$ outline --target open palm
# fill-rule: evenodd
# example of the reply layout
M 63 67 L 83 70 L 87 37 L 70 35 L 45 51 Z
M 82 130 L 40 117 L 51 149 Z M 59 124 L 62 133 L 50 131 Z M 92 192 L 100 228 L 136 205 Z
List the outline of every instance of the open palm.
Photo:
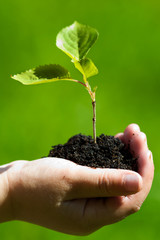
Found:
M 115 136 L 120 138 L 126 144 L 130 144 L 130 148 L 134 156 L 138 158 L 138 173 L 129 170 L 111 169 L 95 169 L 78 165 L 68 160 L 55 158 L 49 158 L 41 159 L 29 162 L 25 161 L 20 162 L 21 167 L 15 167 L 17 176 L 15 180 L 13 177 L 13 170 L 9 173 L 10 189 L 12 197 L 13 211 L 14 219 L 34 223 L 51 229 L 70 234 L 79 235 L 86 235 L 96 230 L 105 225 L 111 224 L 121 220 L 131 214 L 139 210 L 150 190 L 153 178 L 154 168 L 151 152 L 148 150 L 145 133 L 140 132 L 138 125 L 132 124 L 127 127 L 125 131 Z

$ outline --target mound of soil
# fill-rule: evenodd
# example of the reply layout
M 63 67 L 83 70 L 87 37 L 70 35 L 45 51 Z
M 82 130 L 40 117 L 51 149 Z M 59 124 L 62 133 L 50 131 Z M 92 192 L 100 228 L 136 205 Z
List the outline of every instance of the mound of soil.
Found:
M 126 169 L 130 170 L 137 171 L 137 159 L 132 156 L 130 152 L 129 146 L 125 146 L 120 139 L 116 138 L 113 136 L 109 136 L 102 134 L 97 138 L 97 143 L 95 144 L 91 136 L 82 135 L 81 133 L 70 138 L 64 145 L 60 144 L 52 147 L 53 148 L 49 153 L 48 157 L 55 157 L 67 159 L 72 161 L 80 165 L 92 167 L 97 168 L 107 168 Z

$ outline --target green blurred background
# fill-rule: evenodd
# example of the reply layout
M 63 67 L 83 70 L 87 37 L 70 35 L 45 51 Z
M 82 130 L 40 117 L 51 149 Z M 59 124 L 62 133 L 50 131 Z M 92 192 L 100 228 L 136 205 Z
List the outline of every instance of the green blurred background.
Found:
M 98 29 L 100 36 L 98 41 L 89 54 L 99 69 L 99 75 L 90 79 L 91 86 L 98 85 L 97 96 L 97 135 L 103 133 L 113 135 L 124 130 L 127 125 L 134 122 L 139 124 L 142 130 L 147 134 L 149 147 L 153 152 L 155 164 L 155 176 L 152 189 L 147 199 L 139 212 L 116 224 L 104 227 L 95 233 L 82 239 L 134 239 L 138 240 L 157 239 L 159 235 L 160 197 L 160 167 L 159 163 L 160 155 L 159 151 L 160 95 L 160 1 L 137 0 L 133 1 L 121 0 L 80 0 L 47 0 L 43 1 L 39 0 L 5 0 L 0 2 L 0 113 L 0 142 L 1 164 L 7 163 L 14 160 L 23 159 L 33 160 L 48 154 L 50 147 L 55 144 L 64 143 L 73 135 L 80 133 L 92 135 L 92 111 L 90 97 L 84 88 L 77 84 L 69 82 L 62 82 L 33 86 L 25 86 L 10 78 L 10 74 L 15 74 L 38 65 L 48 63 L 59 63 L 67 67 L 75 78 L 82 78 L 71 64 L 70 59 L 55 46 L 56 35 L 61 28 L 71 24 L 75 20 Z M 30 224 L 19 222 L 9 222 L 0 225 L 0 238 L 9 240 L 25 239 L 54 239 L 58 240 L 69 239 L 81 239 L 82 237 L 71 236 L 59 233 Z

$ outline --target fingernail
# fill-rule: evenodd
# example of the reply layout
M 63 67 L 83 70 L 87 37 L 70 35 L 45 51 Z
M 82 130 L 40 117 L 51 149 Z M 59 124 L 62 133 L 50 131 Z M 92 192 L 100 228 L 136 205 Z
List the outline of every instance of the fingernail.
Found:
M 132 191 L 130 192 L 134 191 L 138 191 L 139 187 L 139 180 L 138 176 L 137 176 L 133 174 L 128 175 L 130 174 L 126 175 L 125 174 L 124 181 L 125 187 L 127 191 Z
M 148 153 L 149 151 L 148 155 L 149 153 L 149 159 L 152 163 L 153 159 L 153 155 L 151 151 L 149 149 Z
M 142 132 L 140 134 L 144 141 L 144 142 L 146 145 L 148 147 L 146 134 Z
M 140 128 L 137 124 L 134 123 L 130 125 L 133 125 L 134 131 L 136 131 L 140 132 Z

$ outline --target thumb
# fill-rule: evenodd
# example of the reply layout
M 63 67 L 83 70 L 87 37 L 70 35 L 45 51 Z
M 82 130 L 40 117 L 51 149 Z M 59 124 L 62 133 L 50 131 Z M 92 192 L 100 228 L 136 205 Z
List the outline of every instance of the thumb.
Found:
M 142 187 L 142 179 L 140 175 L 134 171 L 117 169 L 101 169 L 99 168 L 95 169 L 87 167 L 81 166 L 77 166 L 77 167 L 73 173 L 70 177 L 71 185 L 71 190 L 69 195 L 69 199 L 86 198 L 107 197 L 120 196 L 124 196 L 136 193 L 140 191 Z

